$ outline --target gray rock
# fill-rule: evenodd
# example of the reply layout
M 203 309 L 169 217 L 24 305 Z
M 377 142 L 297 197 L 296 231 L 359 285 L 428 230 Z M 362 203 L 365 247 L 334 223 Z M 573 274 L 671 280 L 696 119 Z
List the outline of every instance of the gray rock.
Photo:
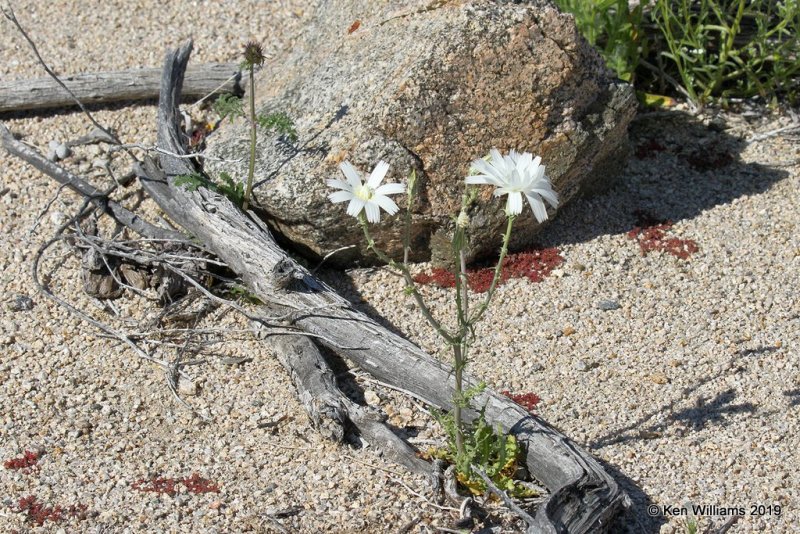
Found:
M 580 193 L 608 186 L 628 154 L 627 127 L 636 110 L 632 87 L 613 80 L 597 53 L 580 37 L 571 18 L 542 0 L 521 4 L 483 0 L 456 2 L 399 2 L 387 0 L 316 1 L 310 8 L 314 20 L 289 51 L 277 55 L 258 76 L 259 111 L 286 111 L 294 120 L 299 139 L 295 146 L 275 134 L 260 133 L 254 205 L 264 210 L 273 228 L 305 252 L 318 256 L 348 245 L 357 245 L 328 259 L 343 266 L 368 256 L 361 232 L 342 204 L 330 204 L 325 179 L 339 177 L 338 163 L 347 159 L 363 172 L 369 172 L 381 158 L 392 165 L 386 182 L 403 182 L 413 168 L 420 177 L 420 193 L 413 206 L 412 240 L 415 260 L 450 258 L 448 233 L 459 206 L 470 161 L 496 147 L 504 151 L 513 148 L 541 155 L 563 205 Z M 496 252 L 505 222 L 504 199 L 493 198 L 485 187 L 470 212 L 470 259 Z M 208 163 L 213 174 L 224 170 L 243 181 L 247 173 L 247 123 L 241 120 L 223 125 L 221 134 L 209 139 L 209 155 L 235 161 Z M 383 219 L 373 230 L 376 243 L 396 257 L 402 248 L 401 214 Z M 528 207 L 516 222 L 512 248 L 531 245 L 538 226 Z M 395 199 L 402 208 L 407 203 L 401 194 Z
M 23 295 L 15 295 L 9 305 L 9 309 L 13 312 L 28 311 L 32 310 L 34 306 L 34 302 L 30 297 Z
M 53 161 L 58 161 L 64 159 L 70 155 L 71 151 L 67 145 L 55 140 L 51 140 L 48 144 L 48 148 L 46 156 L 48 160 Z
M 60 142 L 55 148 L 55 153 L 58 159 L 62 160 L 68 157 L 71 153 L 70 148 L 66 145 Z
M 587 372 L 598 367 L 599 367 L 599 363 L 592 361 L 580 360 L 576 360 L 573 364 L 574 368 L 580 372 Z
M 604 311 L 611 311 L 619 309 L 621 305 L 617 301 L 613 300 L 603 300 L 597 303 L 597 308 Z

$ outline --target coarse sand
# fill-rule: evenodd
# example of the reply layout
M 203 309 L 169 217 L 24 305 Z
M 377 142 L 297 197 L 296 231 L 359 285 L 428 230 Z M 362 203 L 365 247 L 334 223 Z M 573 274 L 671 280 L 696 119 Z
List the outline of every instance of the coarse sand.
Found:
M 565 206 L 540 235 L 541 247 L 555 247 L 565 261 L 540 283 L 518 277 L 501 286 L 478 332 L 470 371 L 496 389 L 541 396 L 535 412 L 598 458 L 631 496 L 634 508 L 611 528 L 615 532 L 685 532 L 683 512 L 702 505 L 700 525 L 721 525 L 732 512 L 745 514 L 730 532 L 800 532 L 800 353 L 800 228 L 800 145 L 796 128 L 760 139 L 754 136 L 792 124 L 790 114 L 752 110 L 691 116 L 679 110 L 640 115 L 630 129 L 635 153 L 612 190 Z M 0 155 L 0 406 L 0 532 L 400 532 L 431 532 L 454 525 L 458 513 L 428 501 L 426 483 L 366 449 L 328 443 L 311 428 L 285 371 L 233 313 L 214 312 L 197 326 L 213 330 L 213 342 L 187 369 L 199 387 L 183 396 L 194 412 L 179 404 L 168 389 L 164 372 L 36 292 L 29 272 L 37 250 L 80 205 L 82 200 L 3 151 Z M 287 45 L 304 28 L 306 1 L 195 2 L 30 0 L 12 4 L 51 68 L 60 74 L 160 66 L 165 50 L 192 35 L 195 62 L 236 61 L 245 41 L 268 42 L 267 55 Z M 324 278 L 364 311 L 381 318 L 432 354 L 447 359 L 447 352 L 404 293 L 400 279 L 383 269 L 323 273 Z M 148 298 L 128 295 L 104 304 L 81 292 L 80 259 L 61 241 L 47 251 L 43 267 L 56 293 L 94 317 L 130 333 L 159 310 Z M 365 397 L 420 447 L 441 438 L 441 430 L 416 402 L 370 381 L 368 374 L 352 369 Z M 50 141 L 72 140 L 92 130 L 84 115 L 71 110 L 4 117 L 4 125 L 45 152 Z M 153 102 L 99 108 L 94 117 L 116 129 L 123 142 L 153 144 L 156 108 Z M 0 76 L 6 80 L 44 76 L 21 36 L 4 19 L 0 21 Z M 109 184 L 105 171 L 91 164 L 106 159 L 116 174 L 128 171 L 123 155 L 109 155 L 102 146 L 77 147 L 64 164 L 91 176 L 95 184 Z M 450 312 L 450 290 L 427 285 L 422 289 L 437 315 Z M 125 204 L 156 218 L 158 211 L 148 199 L 140 203 L 133 187 L 123 190 Z M 518 531 L 521 524 L 495 504 L 490 508 L 506 532 Z M 176 347 L 151 346 L 155 357 L 172 360 Z M 692 251 L 685 259 L 669 252 Z

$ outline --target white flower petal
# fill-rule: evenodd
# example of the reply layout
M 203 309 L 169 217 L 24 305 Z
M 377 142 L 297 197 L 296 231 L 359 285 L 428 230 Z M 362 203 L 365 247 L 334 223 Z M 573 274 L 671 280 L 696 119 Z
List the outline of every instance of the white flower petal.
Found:
M 558 208 L 558 201 L 556 193 L 549 187 L 549 184 L 547 184 L 547 188 L 543 187 L 535 187 L 530 189 L 529 192 L 535 193 L 547 200 L 550 205 L 554 208 Z
M 352 185 L 347 182 L 337 179 L 327 179 L 326 184 L 330 187 L 352 192 Z
M 520 214 L 523 206 L 522 201 L 522 194 L 518 192 L 511 192 L 508 196 L 507 204 L 506 209 L 509 214 L 514 215 Z
M 347 209 L 347 214 L 354 217 L 357 217 L 364 207 L 366 202 L 358 198 L 353 198 L 350 202 Z
M 489 163 L 482 159 L 477 159 L 472 162 L 472 167 L 482 175 L 492 177 L 496 180 L 498 177 L 502 177 L 502 173 L 498 171 L 498 169 Z
M 539 223 L 540 223 L 548 219 L 548 216 L 546 210 L 542 201 L 538 196 L 530 195 L 526 195 L 527 200 L 533 211 L 535 217 Z
M 373 223 L 378 223 L 380 220 L 380 210 L 378 205 L 372 202 L 367 202 L 365 206 L 366 214 L 368 222 Z
M 518 157 L 516 164 L 518 169 L 524 169 L 530 167 L 533 157 L 532 153 L 526 152 Z
M 368 180 L 368 184 L 373 190 L 378 188 L 378 187 L 386 175 L 389 169 L 389 164 L 381 160 L 372 172 Z
M 490 161 L 496 164 L 503 164 L 504 162 L 504 158 L 498 149 L 494 148 L 493 147 L 490 151 Z
M 331 193 L 328 197 L 332 203 L 338 203 L 350 200 L 354 198 L 353 194 L 348 191 L 338 191 Z
M 345 161 L 340 164 L 340 169 L 346 177 L 348 182 L 351 186 L 353 188 L 361 187 L 362 183 L 360 174 L 355 168 L 349 161 Z
M 375 195 L 372 200 L 382 208 L 390 215 L 394 215 L 399 209 L 397 205 L 393 200 L 386 196 L 382 195 Z
M 535 181 L 544 180 L 549 182 L 549 179 L 545 175 L 545 166 L 539 165 L 532 169 L 531 176 Z
M 398 194 L 406 192 L 406 188 L 403 184 L 397 183 L 391 183 L 389 184 L 385 184 L 378 187 L 375 190 L 376 195 L 385 195 Z
M 491 185 L 497 185 L 493 179 L 488 176 L 484 175 L 479 175 L 475 176 L 469 176 L 465 178 L 465 184 L 471 184 L 478 185 L 476 184 Z

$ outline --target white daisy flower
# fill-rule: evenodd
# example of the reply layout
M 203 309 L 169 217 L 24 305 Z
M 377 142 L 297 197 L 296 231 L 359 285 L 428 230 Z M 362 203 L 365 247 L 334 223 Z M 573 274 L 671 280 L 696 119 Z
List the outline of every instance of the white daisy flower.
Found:
M 406 190 L 404 185 L 397 183 L 392 183 L 380 185 L 389 169 L 389 164 L 381 160 L 370 175 L 366 183 L 362 182 L 361 175 L 350 162 L 346 161 L 340 164 L 340 168 L 347 181 L 339 179 L 327 179 L 327 185 L 340 190 L 330 194 L 329 199 L 334 203 L 349 201 L 347 209 L 347 214 L 357 218 L 364 209 L 368 222 L 377 224 L 380 220 L 380 208 L 393 216 L 400 208 L 387 195 L 402 193 Z
M 504 156 L 497 149 L 491 149 L 489 160 L 477 159 L 472 162 L 472 169 L 479 174 L 466 177 L 466 184 L 484 184 L 496 186 L 495 196 L 508 195 L 506 206 L 507 215 L 519 215 L 523 209 L 522 196 L 526 198 L 538 222 L 542 222 L 548 218 L 547 212 L 542 199 L 546 200 L 553 208 L 557 208 L 558 204 L 557 195 L 553 190 L 548 177 L 544 174 L 545 166 L 541 164 L 541 157 L 534 158 L 532 154 L 527 152 L 521 153 L 511 150 L 509 154 Z

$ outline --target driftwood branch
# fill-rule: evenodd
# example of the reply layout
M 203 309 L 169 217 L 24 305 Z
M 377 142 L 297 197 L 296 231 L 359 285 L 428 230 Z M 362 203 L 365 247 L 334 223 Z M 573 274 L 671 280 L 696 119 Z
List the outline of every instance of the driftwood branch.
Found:
M 350 306 L 348 302 L 294 261 L 277 245 L 271 235 L 223 196 L 202 188 L 191 192 L 172 184 L 174 177 L 194 170 L 187 160 L 161 154 L 158 165 L 152 160 L 144 162 L 149 179 L 143 181 L 145 189 L 170 217 L 199 239 L 231 267 L 257 296 L 285 313 L 299 309 L 326 309 L 325 313 L 310 313 L 298 318 L 293 324 L 303 331 L 324 337 L 327 347 L 354 362 L 380 380 L 413 392 L 435 407 L 452 409 L 453 376 L 451 367 L 440 362 L 405 339 L 389 331 Z M 549 489 L 551 496 L 537 511 L 530 532 L 595 532 L 605 530 L 611 519 L 630 501 L 616 483 L 595 460 L 563 435 L 504 396 L 488 389 L 473 402 L 484 407 L 487 420 L 514 434 L 526 450 L 525 464 L 532 475 Z M 185 149 L 179 125 L 178 106 L 182 77 L 191 49 L 190 41 L 166 57 L 159 107 L 158 143 L 161 148 L 174 153 L 184 153 Z M 274 277 L 278 265 L 290 267 L 293 274 L 289 283 Z M 476 378 L 467 377 L 465 387 L 477 384 Z
M 161 71 L 158 67 L 74 75 L 61 78 L 65 86 L 84 104 L 110 103 L 124 101 L 151 100 L 158 97 Z M 77 105 L 74 98 L 50 77 L 37 79 L 0 82 L 0 113 L 28 110 L 73 107 Z M 186 98 L 201 98 L 214 92 L 242 94 L 244 85 L 238 63 L 209 63 L 188 68 L 185 81 L 185 88 L 182 94 Z
M 108 199 L 107 193 L 99 190 L 81 178 L 71 173 L 59 165 L 48 160 L 34 149 L 15 139 L 11 133 L 4 125 L 0 123 L 0 142 L 7 152 L 27 162 L 41 172 L 51 177 L 60 184 L 92 200 L 95 205 L 103 209 L 119 222 L 142 236 L 157 239 L 185 241 L 186 237 L 180 232 L 156 226 L 115 202 Z

